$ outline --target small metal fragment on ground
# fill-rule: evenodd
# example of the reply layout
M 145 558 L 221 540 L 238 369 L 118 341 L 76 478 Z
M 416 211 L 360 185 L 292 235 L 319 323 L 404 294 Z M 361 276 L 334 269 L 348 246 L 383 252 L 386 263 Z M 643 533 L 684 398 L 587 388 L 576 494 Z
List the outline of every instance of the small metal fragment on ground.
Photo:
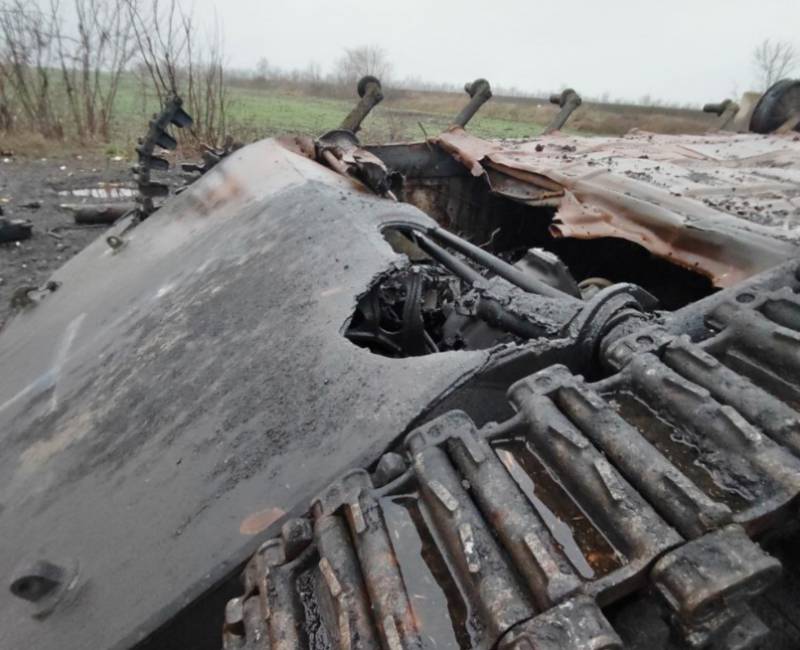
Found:
M 24 220 L 12 220 L 0 218 L 0 243 L 19 241 L 29 239 L 32 234 L 32 224 Z
M 60 206 L 65 210 L 73 212 L 73 216 L 76 224 L 112 224 L 124 215 L 137 209 L 136 203 L 119 203 L 117 204 L 83 205 L 71 205 L 67 204 Z

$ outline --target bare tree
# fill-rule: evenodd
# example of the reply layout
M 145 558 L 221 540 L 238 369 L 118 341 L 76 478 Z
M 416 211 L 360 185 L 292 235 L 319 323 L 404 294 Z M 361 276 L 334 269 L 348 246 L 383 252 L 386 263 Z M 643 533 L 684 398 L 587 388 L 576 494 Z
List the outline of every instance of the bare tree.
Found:
M 63 128 L 53 100 L 52 68 L 55 42 L 53 35 L 57 30 L 57 25 L 50 16 L 45 15 L 35 7 L 31 8 L 22 0 L 13 0 L 0 5 L 0 76 L 2 80 L 5 110 L 10 113 L 13 104 L 28 127 L 47 137 L 63 137 Z
M 758 45 L 753 54 L 753 62 L 762 90 L 765 90 L 777 81 L 791 74 L 798 64 L 798 53 L 790 42 L 782 41 L 774 41 L 766 39 Z
M 12 108 L 10 99 L 6 90 L 6 84 L 3 76 L 0 74 L 0 131 L 9 131 L 13 128 L 14 120 L 12 113 Z
M 108 139 L 117 94 L 122 75 L 133 53 L 131 29 L 122 11 L 124 0 L 71 0 L 75 21 L 64 21 L 60 0 L 50 0 L 49 8 L 44 10 L 39 5 L 21 0 L 10 0 L 0 3 L 0 102 L 4 105 L 2 121 L 10 126 L 12 110 L 20 115 L 24 125 L 47 137 L 62 137 L 70 120 L 79 139 L 98 136 Z
M 392 74 L 392 66 L 384 49 L 377 45 L 365 45 L 358 47 L 345 49 L 343 54 L 337 62 L 335 69 L 335 76 L 340 83 L 351 84 L 364 75 L 371 75 L 380 79 L 385 83 Z
M 125 12 L 124 0 L 72 0 L 77 22 L 75 34 L 56 32 L 57 50 L 64 90 L 79 137 L 100 135 L 104 139 L 109 140 L 113 111 L 122 76 L 135 52 L 132 27 Z M 54 21 L 58 21 L 60 14 L 59 0 L 51 0 L 51 16 Z
M 199 47 L 195 39 L 197 31 L 190 13 L 184 10 L 178 0 L 152 0 L 149 11 L 145 12 L 138 0 L 125 0 L 138 48 L 137 54 L 143 65 L 139 69 L 146 71 L 160 104 L 171 94 L 184 97 L 186 110 L 192 115 L 194 123 L 189 133 L 194 137 L 212 145 L 221 141 L 224 134 L 230 100 L 224 74 L 224 55 L 221 34 L 217 23 L 212 35 L 204 46 Z

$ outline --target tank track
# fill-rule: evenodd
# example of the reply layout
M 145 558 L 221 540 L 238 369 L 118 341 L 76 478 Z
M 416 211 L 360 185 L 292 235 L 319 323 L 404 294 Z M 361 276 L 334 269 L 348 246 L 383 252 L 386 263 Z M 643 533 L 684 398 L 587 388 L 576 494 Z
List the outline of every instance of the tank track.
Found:
M 182 98 L 172 95 L 165 102 L 160 113 L 154 115 L 149 123 L 147 135 L 140 139 L 136 149 L 139 163 L 133 168 L 138 190 L 137 198 L 139 217 L 142 221 L 158 209 L 154 199 L 169 196 L 169 185 L 152 180 L 152 171 L 165 171 L 169 169 L 169 160 L 156 154 L 156 147 L 168 151 L 176 150 L 178 142 L 168 129 L 171 124 L 180 129 L 192 126 L 192 118 L 183 108 Z
M 400 448 L 383 456 L 370 472 L 358 468 L 345 474 L 312 501 L 307 516 L 286 521 L 279 536 L 264 543 L 243 571 L 244 593 L 227 604 L 223 634 L 225 649 L 350 648 L 492 648 L 525 650 L 647 648 L 755 648 L 771 637 L 751 606 L 781 576 L 781 563 L 755 541 L 796 521 L 800 474 L 800 298 L 788 288 L 767 292 L 729 292 L 704 317 L 710 336 L 699 343 L 654 325 L 619 338 L 601 351 L 615 373 L 592 383 L 556 364 L 514 383 L 506 395 L 517 414 L 507 421 L 478 428 L 463 411 L 450 411 L 410 432 Z M 620 629 L 612 613 L 633 599 L 655 610 L 666 637 Z M 632 626 L 646 627 L 645 615 Z

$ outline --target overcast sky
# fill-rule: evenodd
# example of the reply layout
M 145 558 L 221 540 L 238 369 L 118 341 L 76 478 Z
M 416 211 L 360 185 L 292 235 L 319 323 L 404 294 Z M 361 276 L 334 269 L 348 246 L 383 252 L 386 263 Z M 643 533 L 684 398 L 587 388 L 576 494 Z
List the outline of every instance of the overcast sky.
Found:
M 198 23 L 217 14 L 224 30 L 227 60 L 232 67 L 252 68 L 261 57 L 282 68 L 302 68 L 314 60 L 327 72 L 345 47 L 376 43 L 387 51 L 397 79 L 415 75 L 432 81 L 463 82 L 484 76 L 497 86 L 515 86 L 525 91 L 557 91 L 566 84 L 587 96 L 599 96 L 606 92 L 613 98 L 638 99 L 645 95 L 662 100 L 698 103 L 726 98 L 755 86 L 751 52 L 765 38 L 792 41 L 800 51 L 800 0 L 481 0 L 334 0 L 195 0 L 195 17 Z

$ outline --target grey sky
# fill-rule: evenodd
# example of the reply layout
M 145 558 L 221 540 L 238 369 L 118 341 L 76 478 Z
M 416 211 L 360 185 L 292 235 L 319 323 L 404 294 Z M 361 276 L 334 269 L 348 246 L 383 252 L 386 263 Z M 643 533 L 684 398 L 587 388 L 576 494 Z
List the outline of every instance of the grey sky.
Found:
M 327 73 L 344 47 L 375 43 L 385 47 L 393 64 L 396 77 L 419 76 L 432 81 L 464 82 L 482 75 L 496 85 L 515 86 L 526 91 L 557 90 L 567 83 L 586 95 L 598 96 L 607 91 L 613 97 L 636 99 L 648 94 L 655 99 L 697 103 L 721 99 L 754 86 L 752 51 L 764 37 L 792 41 L 800 50 L 800 0 L 566 0 L 534 1 L 488 0 L 407 0 L 387 2 L 379 0 L 196 0 L 195 17 L 200 23 L 216 11 L 223 24 L 227 59 L 232 67 L 253 67 L 260 56 L 283 68 L 301 68 L 316 60 Z

